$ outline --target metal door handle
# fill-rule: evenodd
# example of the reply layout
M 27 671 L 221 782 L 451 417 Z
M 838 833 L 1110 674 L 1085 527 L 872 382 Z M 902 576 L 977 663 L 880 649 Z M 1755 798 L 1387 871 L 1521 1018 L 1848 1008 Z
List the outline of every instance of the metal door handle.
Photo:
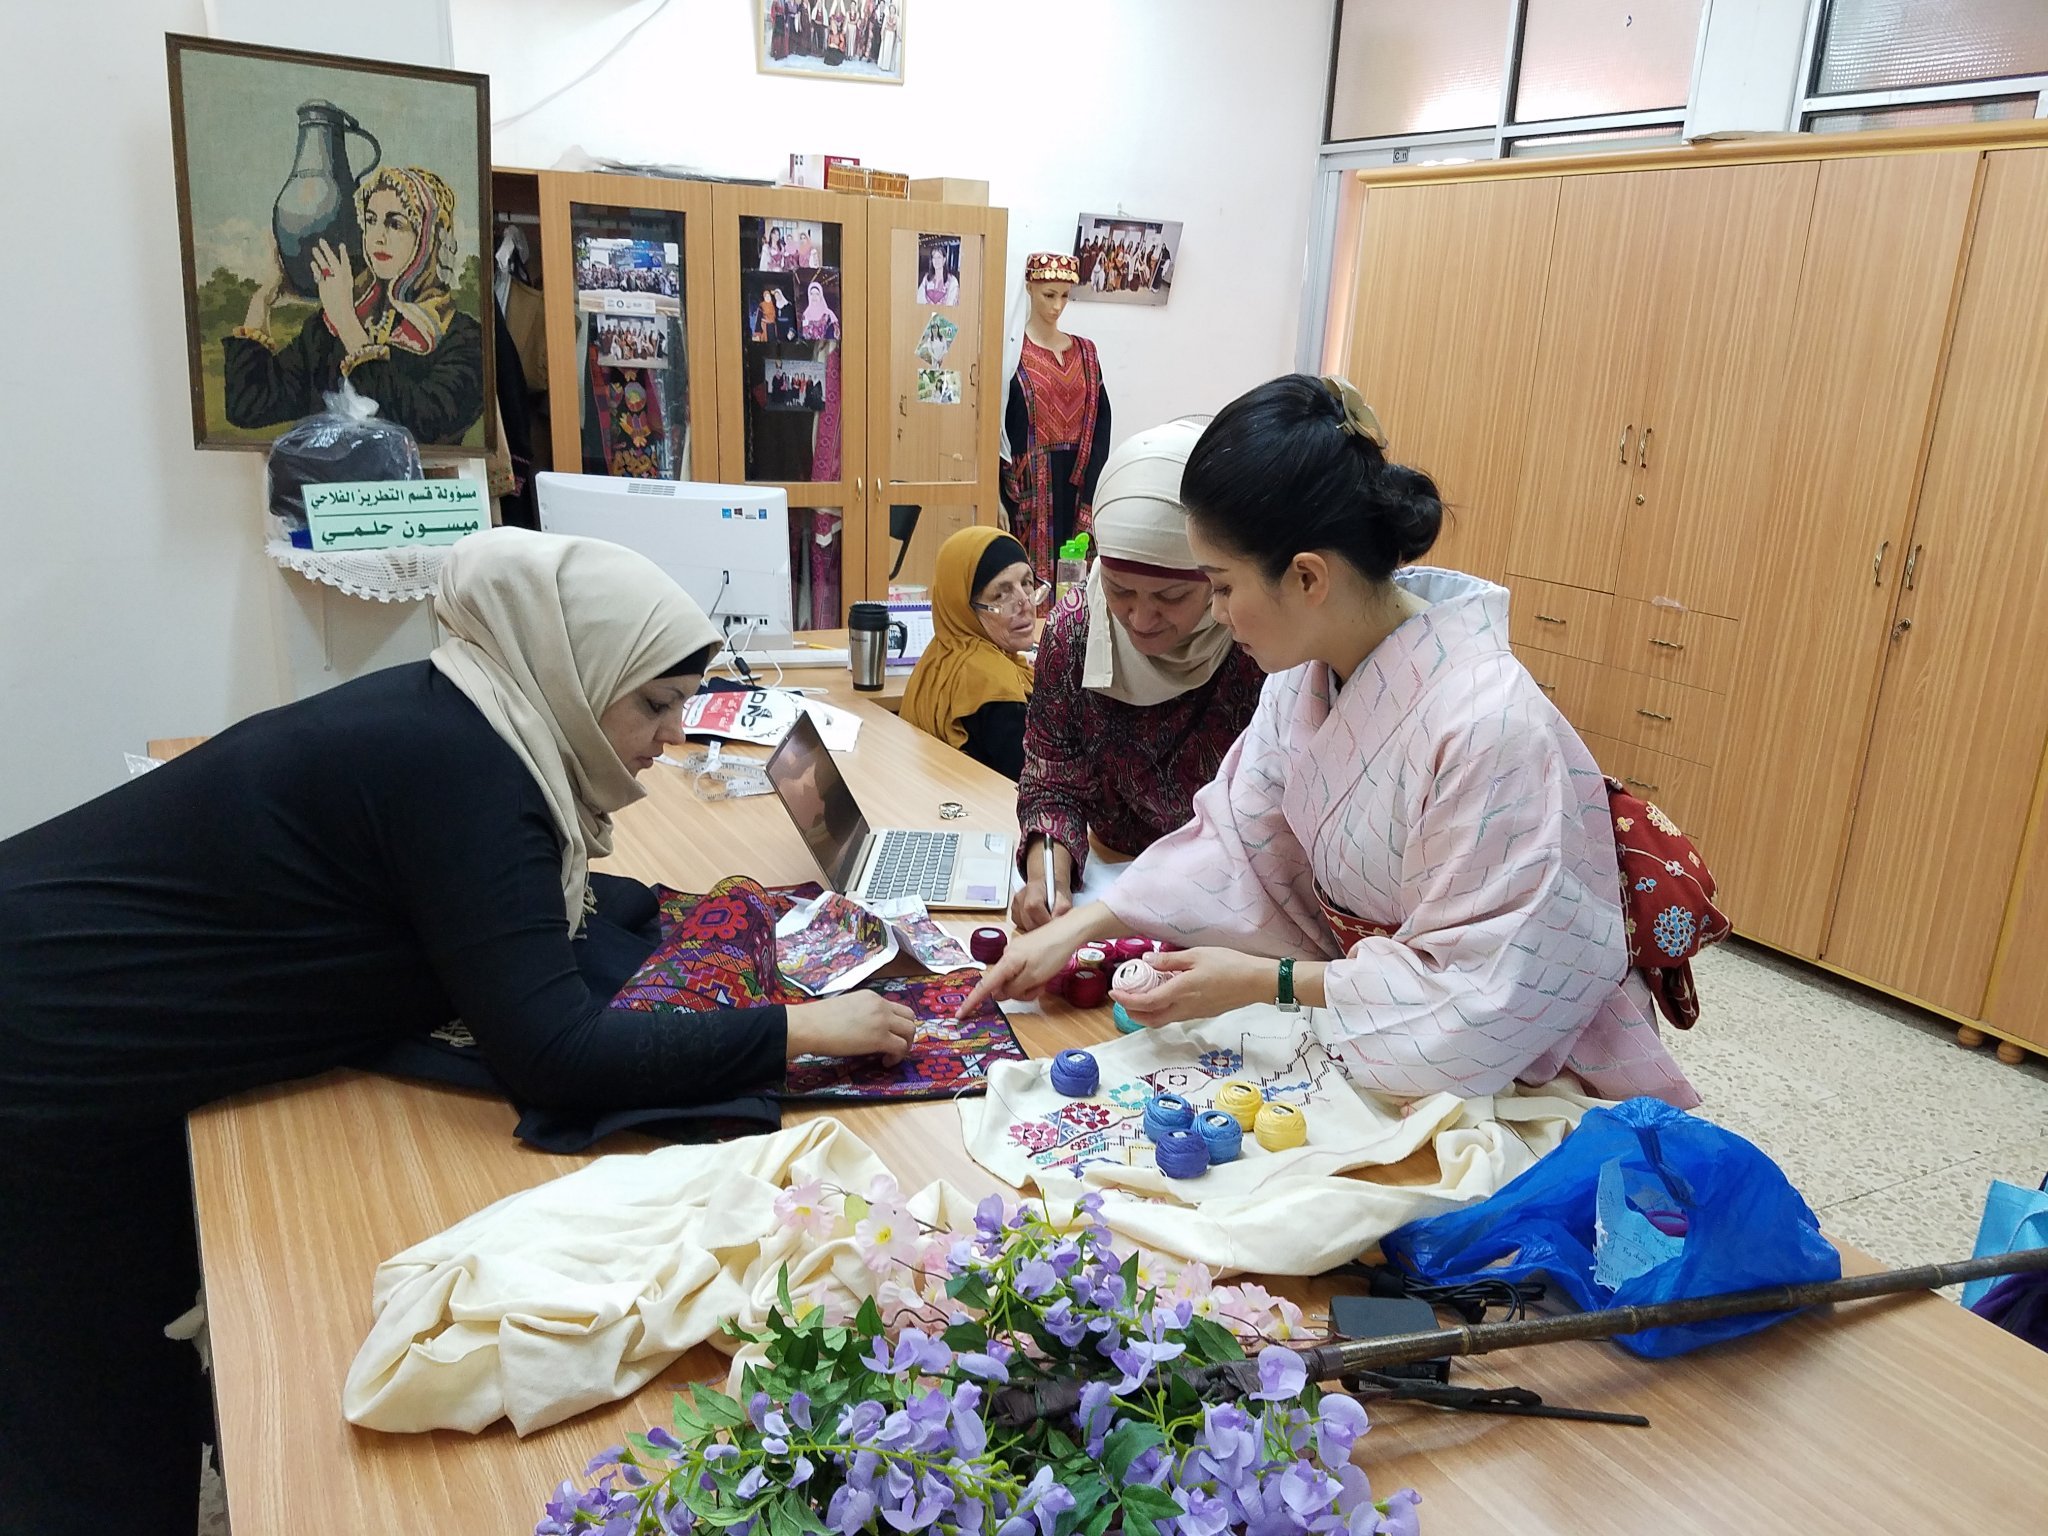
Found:
M 1537 613 L 1535 617 L 1537 621 L 1562 626 L 1567 625 L 1569 620 L 1560 617 L 1541 613 Z
M 1653 637 L 1649 642 L 1650 646 L 1677 651 L 1682 651 L 1687 647 L 1682 643 Z
M 1654 794 L 1660 791 L 1659 785 L 1631 777 L 1623 779 L 1625 784 Z
M 1557 691 L 1557 685 L 1553 683 L 1548 683 L 1538 680 L 1537 685 L 1539 689 L 1548 693 L 1553 693 Z
M 1917 544 L 1910 551 L 1903 575 L 1903 590 L 1910 592 L 1915 590 L 1917 564 L 1925 545 Z
M 864 477 L 856 476 L 856 496 L 858 497 L 864 493 Z
M 1889 550 L 1889 539 L 1881 542 L 1874 556 L 1873 564 L 1874 586 L 1881 586 L 1883 565 Z
M 1629 443 L 1633 428 L 1631 424 L 1625 426 L 1621 435 L 1618 447 L 1618 462 L 1625 467 L 1628 462 L 1629 456 Z
M 1638 469 L 1647 469 L 1647 455 L 1649 443 L 1653 434 L 1653 428 L 1646 427 L 1639 440 L 1639 452 Z
M 1637 708 L 1636 713 L 1640 716 L 1655 721 L 1668 723 L 1674 718 L 1668 714 L 1659 713 L 1643 708 Z
M 1894 643 L 1903 637 L 1905 633 L 1911 629 L 1913 622 L 1910 618 L 1902 618 L 1895 625 L 1892 632 L 1891 638 Z

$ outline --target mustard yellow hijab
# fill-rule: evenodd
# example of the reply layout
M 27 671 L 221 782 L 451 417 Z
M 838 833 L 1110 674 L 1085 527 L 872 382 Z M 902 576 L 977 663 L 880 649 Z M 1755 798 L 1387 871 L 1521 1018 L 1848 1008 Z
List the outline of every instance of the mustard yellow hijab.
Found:
M 972 604 L 974 576 L 982 556 L 992 543 L 1009 536 L 993 526 L 974 526 L 959 530 L 940 545 L 933 582 L 933 636 L 910 678 L 901 705 L 900 718 L 956 748 L 964 747 L 968 738 L 963 722 L 987 703 L 1027 701 L 1034 681 L 1030 664 L 1016 653 L 1004 650 L 989 639 Z

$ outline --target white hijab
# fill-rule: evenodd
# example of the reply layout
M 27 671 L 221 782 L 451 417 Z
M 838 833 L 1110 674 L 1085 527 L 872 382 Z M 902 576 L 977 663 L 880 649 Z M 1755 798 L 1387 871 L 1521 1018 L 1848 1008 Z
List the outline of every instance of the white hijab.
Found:
M 679 585 L 644 556 L 604 541 L 493 527 L 458 541 L 443 566 L 433 611 L 447 635 L 430 659 L 473 702 L 541 786 L 562 842 L 562 886 L 571 934 L 582 925 L 589 863 L 611 852 L 611 813 L 646 794 L 603 734 L 598 718 L 610 704 L 723 637 Z
M 1207 422 L 1203 418 L 1187 417 L 1133 435 L 1109 453 L 1099 480 L 1094 503 L 1093 532 L 1096 555 L 1174 570 L 1194 569 L 1197 563 L 1188 542 L 1180 486 L 1187 459 Z M 1100 559 L 1090 569 L 1086 590 L 1089 626 L 1082 684 L 1090 690 L 1138 707 L 1158 705 L 1205 684 L 1227 658 L 1233 643 L 1230 633 L 1206 608 L 1196 628 L 1172 650 L 1156 657 L 1143 654 L 1109 611 Z

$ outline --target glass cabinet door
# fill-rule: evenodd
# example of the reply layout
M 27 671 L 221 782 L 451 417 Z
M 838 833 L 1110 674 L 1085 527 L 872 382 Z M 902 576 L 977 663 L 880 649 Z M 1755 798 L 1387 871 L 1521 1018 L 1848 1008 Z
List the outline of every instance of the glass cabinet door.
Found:
M 570 203 L 580 467 L 585 474 L 682 480 L 691 478 L 691 390 L 687 326 L 683 306 L 683 213 L 675 211 Z
M 860 508 L 863 479 L 861 332 L 863 310 L 861 201 L 837 194 L 784 190 L 721 189 L 718 210 L 720 417 L 724 479 L 781 486 L 789 497 L 793 621 L 798 630 L 842 625 L 846 602 L 860 598 L 863 545 L 847 533 Z

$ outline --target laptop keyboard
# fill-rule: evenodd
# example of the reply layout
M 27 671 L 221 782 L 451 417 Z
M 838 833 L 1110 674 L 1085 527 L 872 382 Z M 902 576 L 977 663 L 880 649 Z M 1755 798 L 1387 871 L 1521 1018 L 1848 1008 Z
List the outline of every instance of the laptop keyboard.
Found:
M 884 833 L 862 890 L 868 897 L 886 900 L 918 895 L 928 902 L 945 901 L 952 891 L 954 867 L 959 845 L 959 834 L 946 832 L 894 830 Z

